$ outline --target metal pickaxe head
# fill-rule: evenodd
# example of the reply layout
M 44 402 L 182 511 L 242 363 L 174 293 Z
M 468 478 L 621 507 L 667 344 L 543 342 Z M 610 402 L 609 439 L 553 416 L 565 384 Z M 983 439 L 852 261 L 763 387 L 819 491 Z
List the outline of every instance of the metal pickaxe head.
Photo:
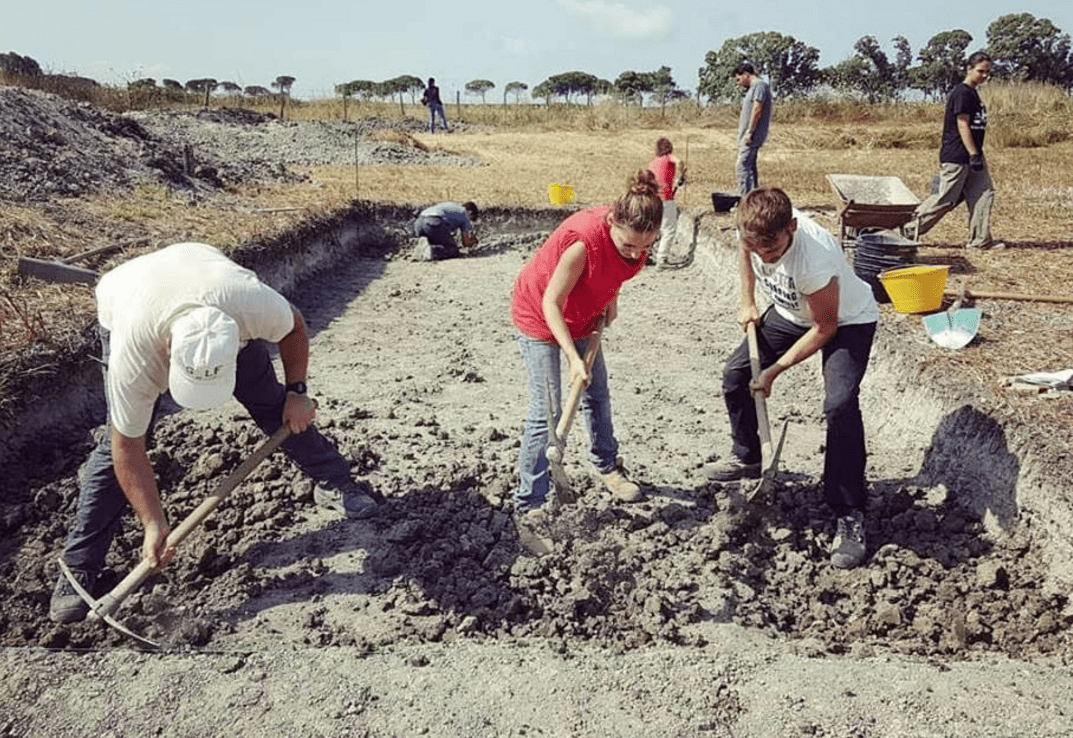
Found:
M 753 489 L 746 494 L 746 503 L 750 503 L 766 494 L 770 491 L 778 472 L 778 466 L 784 443 L 789 422 L 784 422 L 777 445 L 769 460 L 765 460 L 759 480 Z
M 89 613 L 90 619 L 100 619 L 113 628 L 146 647 L 154 649 L 161 649 L 160 644 L 143 637 L 130 630 L 111 615 L 111 609 L 103 602 L 94 598 L 76 579 L 63 558 L 61 556 L 58 561 L 61 571 L 77 594 L 83 599 L 90 608 Z
M 549 474 L 555 497 L 560 504 L 570 504 L 576 502 L 577 498 L 573 491 L 568 477 L 563 466 L 566 439 L 559 436 L 557 427 L 560 402 L 554 397 L 550 380 L 547 385 L 548 403 L 548 428 L 549 438 L 546 454 L 549 466 Z

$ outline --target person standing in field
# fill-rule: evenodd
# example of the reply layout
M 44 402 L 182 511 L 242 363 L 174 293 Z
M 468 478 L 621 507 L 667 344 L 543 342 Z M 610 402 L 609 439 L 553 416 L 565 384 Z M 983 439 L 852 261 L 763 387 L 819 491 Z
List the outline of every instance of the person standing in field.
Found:
M 612 205 L 577 212 L 562 223 L 521 270 L 514 284 L 511 305 L 512 320 L 519 331 L 520 354 L 528 377 L 529 405 L 519 457 L 519 485 L 514 494 L 514 509 L 521 514 L 539 510 L 548 499 L 549 473 L 546 451 L 551 431 L 549 402 L 559 411 L 557 399 L 561 396 L 560 355 L 567 357 L 571 384 L 580 379 L 586 386 L 580 403 L 590 439 L 589 457 L 606 487 L 619 502 L 634 502 L 644 499 L 640 487 L 629 479 L 618 455 L 619 446 L 613 430 L 607 373 L 602 346 L 589 370 L 582 357 L 601 316 L 609 327 L 617 317 L 620 286 L 644 269 L 648 252 L 658 238 L 663 206 L 654 175 L 641 170 L 630 180 L 627 192 Z
M 988 113 L 976 89 L 990 77 L 992 61 L 986 53 L 979 51 L 968 56 L 965 78 L 947 96 L 941 143 L 939 154 L 940 166 L 938 190 L 919 205 L 912 220 L 905 226 L 906 232 L 921 235 L 926 233 L 947 213 L 964 200 L 968 208 L 969 232 L 967 248 L 1002 248 L 1004 244 L 993 241 L 990 224 L 994 190 L 983 148 Z
M 825 500 L 837 517 L 837 531 L 829 557 L 836 568 L 853 568 L 864 562 L 866 547 L 864 527 L 866 448 L 859 394 L 880 313 L 869 285 L 854 274 L 834 236 L 792 206 L 789 197 L 779 188 L 759 187 L 744 196 L 737 209 L 740 291 L 738 323 L 744 328 L 755 323 L 762 372 L 753 380 L 747 341 L 734 352 L 724 367 L 722 389 L 731 426 L 732 451 L 724 458 L 705 465 L 704 474 L 714 482 L 759 478 L 762 462 L 754 390 L 769 395 L 776 377 L 816 353 L 821 351 L 826 429 L 823 487 Z M 758 283 L 771 304 L 761 316 L 757 307 L 755 290 Z
M 647 168 L 655 177 L 659 190 L 659 195 L 663 203 L 663 212 L 660 233 L 660 237 L 655 259 L 658 269 L 666 266 L 668 255 L 675 239 L 678 219 L 678 208 L 674 198 L 678 187 L 685 183 L 685 166 L 673 152 L 673 145 L 666 137 L 660 137 L 656 143 L 656 155 Z
M 429 109 L 429 132 L 434 134 L 436 115 L 438 114 L 445 132 L 450 132 L 448 124 L 446 120 L 444 109 L 440 96 L 439 88 L 436 86 L 434 77 L 430 77 L 422 97 L 422 103 Z
M 772 105 L 771 91 L 769 83 L 757 76 L 753 65 L 749 62 L 743 61 L 737 65 L 733 71 L 737 84 L 746 90 L 741 109 L 737 141 L 738 147 L 738 156 L 736 164 L 736 172 L 740 195 L 743 196 L 759 185 L 757 169 L 757 159 L 759 150 L 766 140 L 769 131 Z

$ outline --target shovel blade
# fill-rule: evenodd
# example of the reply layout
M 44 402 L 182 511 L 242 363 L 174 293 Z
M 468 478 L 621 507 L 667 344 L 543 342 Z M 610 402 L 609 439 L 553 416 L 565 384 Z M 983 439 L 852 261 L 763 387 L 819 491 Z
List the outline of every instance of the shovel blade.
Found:
M 549 472 L 551 484 L 553 485 L 555 498 L 560 504 L 574 504 L 577 500 L 577 496 L 572 488 L 570 481 L 562 465 L 561 461 L 556 462 L 549 459 Z
M 981 315 L 981 311 L 977 308 L 962 308 L 924 316 L 922 319 L 928 334 L 935 343 L 941 347 L 954 350 L 962 348 L 972 341 L 978 331 Z

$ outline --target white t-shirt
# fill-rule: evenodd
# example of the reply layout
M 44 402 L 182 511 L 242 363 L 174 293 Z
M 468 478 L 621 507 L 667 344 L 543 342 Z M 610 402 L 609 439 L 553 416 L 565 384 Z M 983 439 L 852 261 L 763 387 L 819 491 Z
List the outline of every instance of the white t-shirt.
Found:
M 774 305 L 779 314 L 795 324 L 807 327 L 812 325 L 813 321 L 805 298 L 827 286 L 833 277 L 839 277 L 839 306 L 838 325 L 847 325 L 877 322 L 879 311 L 870 286 L 855 274 L 843 254 L 841 247 L 833 235 L 795 208 L 794 215 L 798 222 L 792 244 L 778 261 L 767 265 L 755 254 L 750 254 L 752 267 L 758 284 Z
M 198 243 L 179 243 L 133 259 L 103 274 L 96 288 L 99 322 L 110 334 L 106 395 L 111 423 L 124 436 L 135 438 L 145 434 L 150 423 L 154 403 L 168 388 L 170 330 L 174 320 L 191 309 L 201 306 L 217 307 L 237 322 L 242 345 L 255 338 L 277 343 L 293 329 L 294 319 L 290 304 L 283 296 L 260 281 L 255 273 L 236 264 L 212 246 Z

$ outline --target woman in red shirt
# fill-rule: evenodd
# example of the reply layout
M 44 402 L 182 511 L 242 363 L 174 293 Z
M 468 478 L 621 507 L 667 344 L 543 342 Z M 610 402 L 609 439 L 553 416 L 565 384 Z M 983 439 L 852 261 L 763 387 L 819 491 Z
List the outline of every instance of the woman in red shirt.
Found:
M 590 437 L 590 458 L 615 499 L 629 503 L 642 499 L 640 488 L 628 479 L 618 456 L 618 444 L 613 431 L 606 370 L 601 349 L 597 354 L 590 373 L 582 359 L 589 337 L 602 314 L 610 327 L 616 316 L 619 287 L 643 269 L 649 250 L 659 235 L 663 206 L 654 175 L 642 170 L 630 179 L 627 193 L 612 205 L 581 211 L 567 218 L 538 250 L 516 279 L 511 304 L 513 322 L 520 332 L 519 346 L 528 377 L 529 406 L 519 460 L 519 486 L 514 495 L 515 509 L 522 512 L 538 509 L 546 502 L 549 485 L 546 451 L 549 439 L 549 399 L 561 397 L 560 350 L 567 356 L 571 383 L 580 377 L 587 383 L 580 403 Z
M 649 165 L 648 169 L 655 175 L 659 188 L 659 193 L 663 203 L 663 215 L 661 224 L 659 244 L 656 253 L 655 260 L 658 267 L 666 266 L 669 253 L 675 239 L 678 219 L 678 207 L 675 198 L 677 189 L 685 180 L 685 166 L 673 152 L 673 145 L 666 137 L 660 137 L 656 144 L 656 156 Z

